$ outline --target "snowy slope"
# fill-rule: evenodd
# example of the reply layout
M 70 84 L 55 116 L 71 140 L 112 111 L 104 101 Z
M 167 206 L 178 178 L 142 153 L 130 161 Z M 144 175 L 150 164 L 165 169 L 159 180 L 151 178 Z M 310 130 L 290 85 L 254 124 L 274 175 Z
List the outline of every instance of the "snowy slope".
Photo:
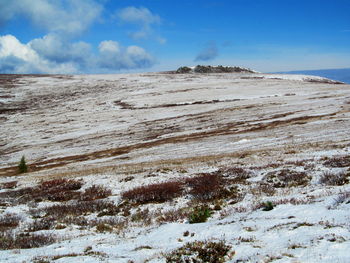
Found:
M 350 132 L 350 86 L 322 78 L 302 75 L 249 73 L 225 74 L 177 74 L 150 73 L 142 74 L 58 76 L 2 76 L 0 88 L 1 97 L 0 106 L 0 229 L 2 233 L 17 238 L 39 234 L 55 236 L 55 241 L 31 248 L 10 244 L 8 249 L 0 250 L 0 262 L 165 262 L 165 255 L 191 241 L 222 241 L 231 246 L 231 256 L 226 257 L 226 262 L 349 262 L 350 232 L 349 218 L 350 194 Z M 122 197 L 123 193 L 136 187 L 175 180 L 181 182 L 183 192 L 167 201 L 135 203 Z M 55 214 L 49 208 L 55 205 L 91 204 L 83 197 L 94 184 L 112 191 L 96 199 L 113 205 L 113 212 L 101 207 L 78 214 L 64 216 Z M 204 174 L 216 174 L 220 180 L 223 194 L 209 200 L 197 199 L 191 190 L 190 178 L 198 178 Z M 82 187 L 58 197 L 42 181 L 64 178 L 81 182 Z M 212 211 L 206 223 L 189 224 L 189 213 L 204 205 Z M 23 175 L 17 174 L 17 164 L 22 155 L 26 157 L 30 172 Z M 11 214 L 19 217 L 18 224 L 4 224 Z M 272 210 L 263 212 L 263 206 L 268 200 L 274 205 Z M 38 230 L 45 219 L 50 221 L 45 229 Z M 13 190 L 8 186 L 14 181 Z

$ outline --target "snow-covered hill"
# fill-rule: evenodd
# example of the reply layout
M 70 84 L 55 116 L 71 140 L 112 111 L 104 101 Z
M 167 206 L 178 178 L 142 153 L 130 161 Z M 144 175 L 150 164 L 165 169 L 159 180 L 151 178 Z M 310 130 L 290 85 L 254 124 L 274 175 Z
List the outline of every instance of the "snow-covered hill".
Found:
M 194 252 L 198 247 L 210 254 L 216 254 L 208 246 L 214 244 L 223 253 L 222 261 L 234 262 L 348 262 L 349 235 L 350 175 L 350 119 L 350 86 L 323 78 L 303 75 L 269 74 L 243 72 L 239 73 L 184 74 L 158 73 L 110 75 L 38 76 L 0 75 L 0 232 L 0 262 L 185 262 L 185 258 L 201 257 Z M 28 173 L 18 174 L 17 164 L 24 155 L 30 168 Z M 207 222 L 197 223 L 199 217 L 204 217 Z

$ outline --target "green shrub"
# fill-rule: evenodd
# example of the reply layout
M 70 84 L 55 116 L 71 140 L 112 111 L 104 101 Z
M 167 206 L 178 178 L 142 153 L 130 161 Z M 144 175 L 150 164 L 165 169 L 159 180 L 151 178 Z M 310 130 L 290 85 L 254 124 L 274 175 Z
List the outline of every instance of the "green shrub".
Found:
M 205 207 L 199 207 L 194 209 L 194 210 L 189 216 L 189 223 L 191 224 L 198 223 L 202 223 L 207 221 L 207 220 L 211 215 L 211 211 L 208 207 L 204 206 Z
M 25 159 L 25 156 L 22 156 L 22 157 L 18 166 L 19 172 L 21 173 L 25 173 L 29 170 L 28 169 Z
M 268 201 L 264 203 L 263 206 L 263 211 L 269 211 L 273 209 L 274 207 L 272 203 L 273 202 Z
M 225 258 L 227 255 L 230 259 L 234 255 L 234 251 L 230 253 L 231 247 L 230 245 L 226 245 L 224 241 L 215 242 L 205 241 L 194 241 L 196 242 L 189 243 L 177 249 L 165 256 L 166 260 L 166 263 L 220 263 L 225 262 Z

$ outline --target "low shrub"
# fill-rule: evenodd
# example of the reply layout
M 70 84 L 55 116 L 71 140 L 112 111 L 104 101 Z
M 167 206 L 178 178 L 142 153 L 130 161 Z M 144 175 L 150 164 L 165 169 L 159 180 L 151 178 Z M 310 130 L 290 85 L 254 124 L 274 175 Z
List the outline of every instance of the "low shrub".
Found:
M 38 219 L 34 220 L 31 224 L 28 225 L 27 230 L 29 232 L 33 232 L 43 230 L 47 230 L 52 229 L 55 225 L 55 219 L 53 218 L 47 217 L 49 218 Z
M 229 177 L 231 179 L 229 179 L 231 183 L 245 183 L 246 179 L 250 178 L 252 175 L 252 173 L 251 172 L 239 167 L 228 167 L 230 168 L 225 168 L 219 169 L 218 173 L 225 177 Z
M 0 217 L 0 231 L 4 231 L 10 229 L 16 228 L 19 224 L 21 220 L 21 219 L 18 215 L 14 214 L 5 214 Z
M 189 213 L 188 209 L 182 208 L 178 209 L 172 209 L 164 212 L 157 218 L 157 222 L 161 223 L 170 222 L 177 222 L 180 220 L 187 219 L 189 215 Z
M 0 249 L 4 250 L 11 249 L 23 249 L 34 248 L 43 246 L 51 244 L 55 242 L 56 242 L 56 237 L 51 234 L 22 234 L 24 233 L 15 234 L 8 232 L 0 232 Z
M 279 188 L 289 187 L 306 186 L 310 182 L 311 178 L 312 177 L 308 175 L 304 172 L 295 171 L 287 169 L 283 169 L 276 172 L 270 172 L 262 179 L 268 183 L 271 183 L 274 187 Z
M 52 201 L 66 201 L 79 198 L 80 192 L 74 191 L 80 189 L 82 185 L 82 181 L 63 179 L 55 179 L 51 180 L 42 182 L 38 186 L 34 187 L 28 187 L 16 190 L 9 191 L 0 193 L 0 200 L 5 199 L 13 204 L 20 204 L 25 203 L 31 201 L 39 202 L 47 200 Z
M 0 186 L 0 189 L 13 189 L 17 187 L 17 185 L 18 181 L 12 181 L 4 183 L 3 182 Z
M 56 179 L 40 182 L 42 183 L 38 186 L 42 189 L 50 189 L 55 188 L 59 189 L 63 191 L 66 191 L 79 190 L 82 186 L 83 185 L 81 181 L 75 180 L 70 180 L 63 178 L 61 179 Z
M 334 201 L 335 201 L 335 205 L 338 205 L 344 203 L 350 203 L 350 191 L 344 191 L 346 192 L 339 193 L 337 197 Z
M 338 173 L 324 172 L 322 176 L 320 178 L 319 183 L 326 185 L 339 186 L 349 183 L 349 178 L 350 174 L 345 172 Z
M 103 233 L 104 232 L 111 232 L 113 231 L 113 227 L 107 224 L 103 223 L 99 223 L 96 227 L 96 231 Z
M 172 181 L 170 182 L 158 183 L 145 186 L 137 187 L 128 191 L 122 193 L 122 198 L 131 202 L 143 204 L 153 202 L 163 202 L 171 200 L 181 194 L 183 190 L 183 184 L 177 181 Z
M 225 262 L 225 257 L 232 258 L 234 254 L 234 252 L 229 253 L 232 247 L 230 245 L 226 245 L 224 241 L 215 242 L 207 241 L 194 241 L 196 242 L 188 243 L 181 247 L 166 255 L 165 254 L 166 263 L 220 263 Z
M 335 156 L 331 158 L 328 158 L 323 164 L 328 167 L 335 167 L 333 168 L 340 167 L 350 167 L 350 155 L 346 156 Z
M 203 207 L 199 207 L 194 209 L 192 213 L 190 213 L 188 219 L 190 224 L 198 223 L 202 223 L 207 221 L 207 220 L 211 215 L 211 211 L 208 207 L 204 206 Z
M 192 189 L 188 192 L 196 199 L 203 200 L 209 200 L 221 197 L 221 196 L 225 195 L 225 190 L 223 186 L 224 181 L 221 175 L 217 173 L 206 173 L 195 177 L 189 178 L 186 181 L 187 185 Z
M 98 199 L 102 199 L 107 197 L 111 195 L 111 190 L 105 188 L 105 187 L 98 185 L 92 185 L 92 186 L 86 189 L 85 190 L 81 195 L 80 198 L 80 200 L 86 201 L 90 201 Z
M 263 211 L 268 211 L 273 210 L 274 207 L 271 201 L 268 201 L 262 204 L 262 206 L 263 210 L 262 208 Z
M 46 215 L 57 219 L 63 218 L 69 215 L 74 216 L 86 215 L 91 213 L 100 212 L 108 210 L 118 210 L 114 203 L 101 200 L 95 200 L 93 201 L 75 201 L 72 203 L 66 204 L 60 204 L 47 207 L 41 209 Z

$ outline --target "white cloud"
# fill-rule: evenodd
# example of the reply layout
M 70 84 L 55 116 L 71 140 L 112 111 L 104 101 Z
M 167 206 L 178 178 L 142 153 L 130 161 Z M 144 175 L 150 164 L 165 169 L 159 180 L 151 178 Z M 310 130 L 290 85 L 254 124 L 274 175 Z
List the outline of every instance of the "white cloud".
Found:
M 148 25 L 148 26 L 152 24 L 158 24 L 162 21 L 158 15 L 152 13 L 149 9 L 142 7 L 138 8 L 134 7 L 126 7 L 126 8 L 119 10 L 118 10 L 116 14 L 119 19 L 124 22 L 131 23 L 139 24 L 143 26 Z
M 104 41 L 100 43 L 99 48 L 98 66 L 105 69 L 112 70 L 130 69 L 145 68 L 152 66 L 154 63 L 154 58 L 149 54 L 142 48 L 137 46 L 130 46 L 125 48 L 120 46 L 118 42 L 109 40 L 111 41 Z
M 62 63 L 58 64 L 48 60 L 40 56 L 36 51 L 31 48 L 29 44 L 22 44 L 18 39 L 11 35 L 7 35 L 5 36 L 0 36 L 0 72 L 3 73 L 74 73 L 77 71 L 72 63 Z
M 208 47 L 206 47 L 200 51 L 198 55 L 196 56 L 195 61 L 209 61 L 215 59 L 218 55 L 218 50 L 215 43 L 211 43 L 206 46 Z
M 140 28 L 134 32 L 129 32 L 128 35 L 132 38 L 137 40 L 142 39 L 146 39 L 152 36 L 152 37 L 156 39 L 159 43 L 163 44 L 167 41 L 163 37 L 157 36 L 154 34 L 152 26 L 161 24 L 161 19 L 159 15 L 152 13 L 149 9 L 142 7 L 138 8 L 130 6 L 116 11 L 115 16 L 118 20 L 124 23 L 136 24 Z
M 91 52 L 91 47 L 88 43 L 80 41 L 72 43 L 66 40 L 62 40 L 60 36 L 53 34 L 48 34 L 42 38 L 38 38 L 33 40 L 29 42 L 29 46 L 39 54 L 43 57 L 47 59 L 58 63 L 71 61 L 72 62 L 82 63 L 88 59 Z
M 0 23 L 3 24 L 12 18 L 17 15 L 21 15 L 25 17 L 36 26 L 45 30 L 68 36 L 75 36 L 86 30 L 100 15 L 102 11 L 102 6 L 95 1 L 91 0 L 34 0 L 13 0 L 9 1 L 5 0 L 0 0 Z
M 0 73 L 63 73 L 61 74 L 88 72 L 96 73 L 105 72 L 113 72 L 117 70 L 125 70 L 151 67 L 156 60 L 142 48 L 138 46 L 133 46 L 123 47 L 118 42 L 109 40 L 103 41 L 99 44 L 99 51 L 96 55 L 92 53 L 89 44 L 82 42 L 69 42 L 63 41 L 56 35 L 49 34 L 41 38 L 35 39 L 26 44 L 21 43 L 17 38 L 11 35 L 0 36 Z

